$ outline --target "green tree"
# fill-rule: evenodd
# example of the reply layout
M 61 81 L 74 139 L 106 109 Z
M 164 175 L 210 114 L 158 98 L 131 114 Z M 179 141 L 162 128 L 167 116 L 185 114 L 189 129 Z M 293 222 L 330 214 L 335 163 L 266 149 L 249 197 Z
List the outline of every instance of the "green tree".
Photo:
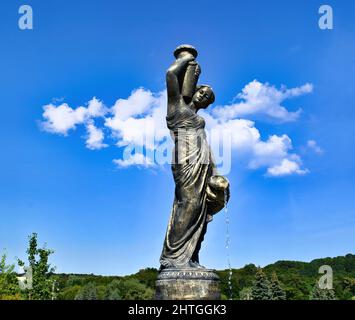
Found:
M 255 300 L 270 300 L 272 299 L 270 287 L 270 283 L 266 276 L 261 268 L 258 268 L 258 269 L 255 276 L 255 280 L 252 287 L 252 299 Z
M 65 288 L 60 291 L 58 298 L 60 300 L 75 300 L 76 295 L 78 294 L 81 289 L 81 286 L 77 285 L 73 285 Z
M 275 272 L 273 272 L 270 284 L 271 298 L 273 300 L 286 300 L 286 293 L 281 286 L 280 282 Z
M 45 246 L 42 248 L 38 248 L 37 238 L 37 234 L 33 232 L 33 234 L 29 236 L 29 244 L 28 248 L 26 252 L 28 255 L 28 268 L 30 268 L 32 277 L 32 283 L 30 287 L 25 290 L 25 291 L 29 300 L 48 300 L 52 298 L 52 287 L 53 285 L 51 277 L 55 269 L 48 263 L 49 257 L 54 251 L 46 248 Z M 22 260 L 18 259 L 18 263 L 21 267 L 25 268 L 25 264 Z
M 66 287 L 70 287 L 78 285 L 81 286 L 83 283 L 82 278 L 78 277 L 80 276 L 74 275 L 69 275 L 69 276 L 66 282 Z
M 319 283 L 316 283 L 310 295 L 310 300 L 336 300 L 336 298 L 335 293 L 333 289 L 321 289 L 318 284 Z
M 239 298 L 242 300 L 252 300 L 252 288 L 250 287 L 244 287 L 239 293 Z
M 98 294 L 97 289 L 95 285 L 95 283 L 91 282 L 82 287 L 78 293 L 75 297 L 75 300 L 98 300 Z
M 106 300 L 122 300 L 121 287 L 121 281 L 119 280 L 113 280 L 106 288 L 104 296 L 105 301 Z
M 343 281 L 344 289 L 345 290 L 349 292 L 350 296 L 355 296 L 355 278 L 346 277 Z
M 11 265 L 7 265 L 6 260 L 6 254 L 1 255 L 0 264 L 0 300 L 16 299 L 20 299 L 18 281 L 16 275 L 14 271 L 15 266 L 13 264 Z
M 120 283 L 120 292 L 124 300 L 148 300 L 153 299 L 154 295 L 154 291 L 153 290 L 142 283 L 141 283 L 136 279 L 125 279 L 127 280 L 122 280 Z

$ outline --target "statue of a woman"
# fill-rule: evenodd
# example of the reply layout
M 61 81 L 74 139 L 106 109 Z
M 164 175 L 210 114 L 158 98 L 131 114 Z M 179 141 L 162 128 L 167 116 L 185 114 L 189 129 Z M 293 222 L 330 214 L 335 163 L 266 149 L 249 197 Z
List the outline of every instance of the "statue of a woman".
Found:
M 211 87 L 206 85 L 195 86 L 200 72 L 199 67 L 195 60 L 197 53 L 196 49 L 188 45 L 178 46 L 174 53 L 177 60 L 168 69 L 166 77 L 168 97 L 167 125 L 171 132 L 175 145 L 173 153 L 172 171 L 175 183 L 175 196 L 173 207 L 168 225 L 162 253 L 160 260 L 161 268 L 199 268 L 199 252 L 207 227 L 207 223 L 212 220 L 212 215 L 221 210 L 229 198 L 229 182 L 223 177 L 218 175 L 211 151 L 206 139 L 204 119 L 196 113 L 201 109 L 205 109 L 214 102 L 215 96 Z M 186 72 L 187 68 L 192 65 L 195 67 L 194 79 L 188 78 Z M 184 92 L 193 92 L 192 97 L 184 96 L 181 91 L 184 86 Z M 190 85 L 194 88 L 185 88 Z

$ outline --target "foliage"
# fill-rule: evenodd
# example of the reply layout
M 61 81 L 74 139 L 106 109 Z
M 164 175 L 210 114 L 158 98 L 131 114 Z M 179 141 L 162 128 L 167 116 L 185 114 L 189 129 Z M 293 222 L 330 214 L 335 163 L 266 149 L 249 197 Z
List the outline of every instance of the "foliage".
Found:
M 355 299 L 355 255 L 349 255 L 332 258 L 317 259 L 310 262 L 286 261 L 281 261 L 265 266 L 262 270 L 253 264 L 246 265 L 242 268 L 232 270 L 232 297 L 236 299 L 247 300 L 252 298 L 257 299 L 285 299 L 296 300 L 317 299 L 333 299 L 348 300 Z M 58 290 L 57 298 L 61 300 L 89 300 L 154 299 L 155 283 L 158 274 L 158 270 L 154 268 L 141 269 L 138 273 L 126 276 L 102 276 L 91 274 L 54 274 L 48 260 L 53 251 L 45 248 L 38 248 L 36 233 L 30 236 L 29 246 L 27 250 L 28 258 L 28 264 L 33 270 L 33 288 L 24 292 L 19 290 L 17 276 L 14 270 L 14 265 L 8 265 L 4 254 L 0 261 L 0 299 L 52 299 L 52 285 L 55 281 Z M 318 273 L 319 267 L 325 265 L 331 266 L 333 271 L 333 290 L 321 290 L 314 285 L 321 275 Z M 221 299 L 228 299 L 230 295 L 228 283 L 229 270 L 216 271 L 221 280 Z M 23 261 L 18 261 L 21 266 L 25 265 Z
M 54 251 L 48 249 L 44 246 L 43 248 L 38 248 L 37 238 L 37 234 L 33 232 L 33 234 L 29 236 L 29 245 L 27 250 L 28 258 L 28 267 L 30 268 L 32 275 L 32 283 L 31 287 L 26 289 L 25 292 L 28 299 L 32 300 L 44 300 L 51 299 L 52 295 L 53 279 L 50 278 L 55 269 L 48 263 L 49 257 Z M 20 267 L 25 267 L 25 263 L 18 258 L 18 263 Z
M 101 286 L 94 282 L 90 282 L 86 284 L 78 290 L 76 290 L 75 300 L 139 300 L 148 300 L 153 299 L 154 295 L 154 290 L 148 287 L 143 283 L 138 280 L 131 277 L 128 277 L 123 279 L 117 280 L 119 279 L 114 280 L 106 286 Z M 62 299 L 68 298 L 68 295 L 73 293 L 64 290 L 61 295 Z M 80 286 L 76 285 L 75 287 L 77 288 Z
M 333 289 L 321 289 L 318 284 L 317 282 L 314 286 L 313 290 L 311 292 L 310 296 L 310 300 L 336 300 L 336 298 L 335 293 Z
M 97 289 L 94 282 L 90 282 L 80 289 L 76 296 L 75 295 L 75 300 L 98 300 L 98 294 Z
M 342 292 L 342 298 L 349 299 L 350 299 L 355 296 L 355 278 L 347 277 L 345 277 L 342 282 L 342 286 L 344 290 Z
M 106 288 L 104 297 L 106 301 L 107 300 L 122 300 L 121 289 L 121 281 L 119 280 L 113 280 Z
M 80 276 L 74 275 L 69 275 L 69 277 L 66 282 L 66 287 L 79 286 L 81 286 L 83 284 L 83 280 Z
M 15 300 L 20 299 L 18 280 L 17 279 L 16 274 L 14 271 L 15 266 L 13 264 L 11 265 L 7 265 L 6 260 L 6 254 L 1 255 L 0 264 L 0 300 Z
M 286 300 L 286 293 L 282 288 L 281 284 L 275 272 L 273 272 L 270 284 L 271 298 L 273 300 Z
M 279 261 L 263 268 L 264 271 L 269 277 L 274 271 L 277 275 L 282 284 L 288 299 L 293 300 L 307 300 L 310 298 L 310 294 L 314 289 L 314 285 L 321 275 L 318 272 L 319 268 L 324 265 L 330 265 L 333 271 L 333 284 L 335 296 L 339 299 L 344 300 L 352 299 L 350 298 L 355 295 L 354 288 L 352 284 L 355 279 L 355 255 L 351 254 L 346 254 L 348 255 L 331 258 L 316 259 L 308 263 L 304 262 L 290 261 Z
M 61 289 L 59 293 L 58 300 L 75 300 L 75 298 L 81 289 L 81 286 L 79 285 L 72 285 L 74 286 L 69 286 Z
M 239 296 L 240 300 L 252 300 L 252 288 L 250 287 L 245 287 L 239 292 Z
M 154 290 L 153 290 L 142 283 L 140 283 L 138 279 L 128 279 L 123 281 L 122 280 L 120 287 L 120 292 L 124 300 L 136 300 L 138 299 L 147 300 L 153 299 L 154 295 Z
M 253 300 L 270 300 L 272 299 L 272 295 L 270 287 L 270 283 L 261 268 L 258 268 L 258 269 L 255 276 L 255 280 L 252 287 L 251 294 Z

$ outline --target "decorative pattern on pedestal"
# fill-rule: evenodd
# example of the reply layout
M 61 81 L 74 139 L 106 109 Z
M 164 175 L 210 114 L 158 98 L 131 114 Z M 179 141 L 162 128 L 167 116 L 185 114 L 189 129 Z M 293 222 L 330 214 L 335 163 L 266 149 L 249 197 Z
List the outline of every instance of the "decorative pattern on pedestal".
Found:
M 220 300 L 219 277 L 215 274 L 213 270 L 207 269 L 187 268 L 189 269 L 165 269 L 160 272 L 156 284 L 156 300 Z

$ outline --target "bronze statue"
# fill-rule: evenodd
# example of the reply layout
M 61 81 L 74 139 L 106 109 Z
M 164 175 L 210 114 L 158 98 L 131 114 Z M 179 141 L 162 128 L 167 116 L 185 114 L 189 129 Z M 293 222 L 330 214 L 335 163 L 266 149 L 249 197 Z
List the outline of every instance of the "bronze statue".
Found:
M 176 59 L 167 72 L 166 76 L 168 99 L 167 118 L 167 125 L 171 132 L 175 145 L 173 153 L 172 170 L 175 183 L 175 197 L 160 260 L 161 269 L 172 268 L 203 268 L 199 263 L 199 251 L 207 229 L 207 224 L 212 220 L 212 216 L 222 209 L 229 199 L 229 181 L 222 176 L 218 175 L 211 150 L 207 142 L 205 130 L 205 120 L 197 114 L 200 109 L 204 109 L 214 102 L 215 96 L 211 87 L 207 85 L 196 85 L 201 71 L 199 65 L 196 61 L 197 53 L 196 49 L 189 45 L 181 45 L 174 52 Z

